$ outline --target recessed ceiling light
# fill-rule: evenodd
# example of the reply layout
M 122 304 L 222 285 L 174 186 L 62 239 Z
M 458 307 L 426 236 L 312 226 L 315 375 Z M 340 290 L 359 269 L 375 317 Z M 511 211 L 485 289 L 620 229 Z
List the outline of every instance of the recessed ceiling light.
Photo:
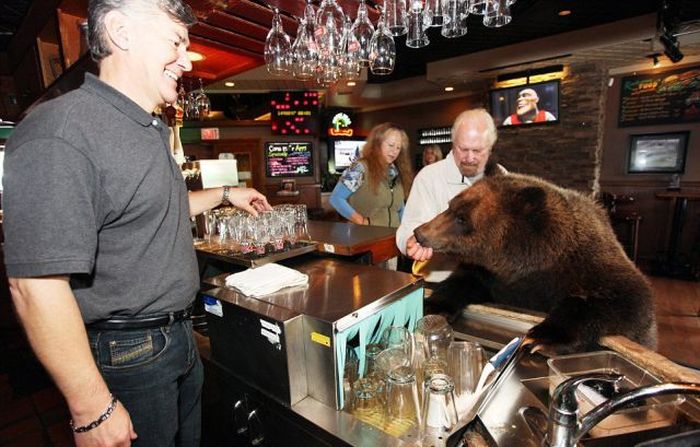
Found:
M 190 61 L 195 62 L 205 59 L 204 55 L 203 55 L 200 53 L 193 51 L 187 51 L 187 54 L 190 60 Z
M 235 82 L 229 81 L 227 82 L 226 82 L 223 84 L 227 87 L 233 87 L 235 86 Z
M 347 86 L 352 87 L 356 86 L 356 82 L 354 81 L 348 81 L 346 84 Z
M 444 91 L 449 92 L 453 91 L 454 89 L 454 87 L 450 86 L 448 86 L 444 88 Z
M 566 16 L 570 15 L 573 12 L 570 10 L 562 10 L 558 12 L 558 15 L 563 17 Z

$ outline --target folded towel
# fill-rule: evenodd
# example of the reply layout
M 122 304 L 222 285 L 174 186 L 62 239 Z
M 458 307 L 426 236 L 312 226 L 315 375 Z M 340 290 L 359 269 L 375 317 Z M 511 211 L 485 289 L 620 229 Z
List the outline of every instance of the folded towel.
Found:
M 247 296 L 258 297 L 270 294 L 286 287 L 308 284 L 308 275 L 278 264 L 270 263 L 260 267 L 233 274 L 227 277 L 225 282 L 227 286 L 235 288 Z

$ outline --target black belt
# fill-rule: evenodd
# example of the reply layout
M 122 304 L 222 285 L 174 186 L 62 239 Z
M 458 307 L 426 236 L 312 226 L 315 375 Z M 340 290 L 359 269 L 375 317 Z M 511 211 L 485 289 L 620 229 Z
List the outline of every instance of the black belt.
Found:
M 191 318 L 193 305 L 183 310 L 172 312 L 165 314 L 155 315 L 140 317 L 115 317 L 90 323 L 86 325 L 88 330 L 121 330 L 142 329 L 155 328 L 170 325 L 177 322 Z

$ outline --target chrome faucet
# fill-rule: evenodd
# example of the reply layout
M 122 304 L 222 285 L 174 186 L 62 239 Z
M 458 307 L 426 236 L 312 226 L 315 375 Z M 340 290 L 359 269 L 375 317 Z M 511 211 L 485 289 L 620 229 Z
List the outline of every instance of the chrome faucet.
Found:
M 553 447 L 574 447 L 586 433 L 609 415 L 631 403 L 647 398 L 670 394 L 700 394 L 700 383 L 667 383 L 642 387 L 615 396 L 597 406 L 579 420 L 578 415 L 578 405 L 575 394 L 576 388 L 583 383 L 594 380 L 617 383 L 624 377 L 616 374 L 590 374 L 570 378 L 558 385 L 554 392 L 550 405 L 546 445 Z

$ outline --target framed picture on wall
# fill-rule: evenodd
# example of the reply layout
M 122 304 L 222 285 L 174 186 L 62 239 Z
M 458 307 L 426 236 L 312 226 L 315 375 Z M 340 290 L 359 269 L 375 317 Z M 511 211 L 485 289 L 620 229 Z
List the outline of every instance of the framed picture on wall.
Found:
M 689 132 L 683 132 L 663 133 L 636 135 L 631 135 L 631 140 L 628 159 L 628 173 L 683 173 L 685 168 L 685 161 Z

